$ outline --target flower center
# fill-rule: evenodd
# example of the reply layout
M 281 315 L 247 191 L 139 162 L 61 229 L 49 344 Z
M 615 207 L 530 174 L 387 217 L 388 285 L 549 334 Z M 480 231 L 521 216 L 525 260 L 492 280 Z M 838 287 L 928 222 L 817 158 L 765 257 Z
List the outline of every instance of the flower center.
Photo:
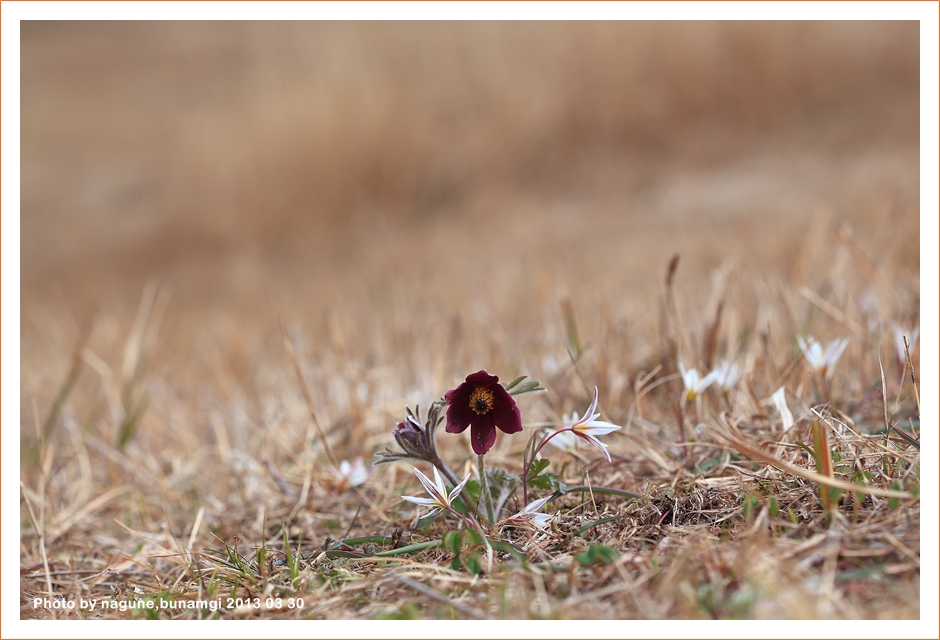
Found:
M 483 415 L 489 412 L 493 407 L 494 398 L 492 392 L 488 389 L 484 387 L 476 387 L 469 397 L 469 406 L 473 412 L 479 415 Z

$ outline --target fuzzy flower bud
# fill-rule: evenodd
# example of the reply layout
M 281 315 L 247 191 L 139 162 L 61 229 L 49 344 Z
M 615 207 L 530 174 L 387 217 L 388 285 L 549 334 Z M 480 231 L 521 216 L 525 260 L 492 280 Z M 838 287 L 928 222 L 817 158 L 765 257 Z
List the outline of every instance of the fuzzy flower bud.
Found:
M 402 449 L 408 453 L 417 456 L 422 457 L 429 452 L 429 444 L 427 435 L 422 427 L 410 416 L 398 424 L 393 433 L 393 437 Z

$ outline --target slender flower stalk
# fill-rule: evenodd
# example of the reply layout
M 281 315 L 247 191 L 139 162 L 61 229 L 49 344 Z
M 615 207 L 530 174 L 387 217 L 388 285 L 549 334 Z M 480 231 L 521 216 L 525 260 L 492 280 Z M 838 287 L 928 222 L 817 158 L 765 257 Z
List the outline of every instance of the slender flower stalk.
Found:
M 561 431 L 551 438 L 547 443 L 573 456 L 584 463 L 587 459 L 582 452 L 578 450 L 578 446 L 581 440 L 573 431 Z M 562 420 L 563 425 L 570 425 L 577 421 L 577 413 L 572 413 L 570 417 L 565 415 Z
M 485 455 L 478 455 L 478 471 L 480 479 L 480 500 L 481 508 L 484 512 L 488 524 L 492 525 L 495 517 L 492 497 L 486 475 L 484 459 Z

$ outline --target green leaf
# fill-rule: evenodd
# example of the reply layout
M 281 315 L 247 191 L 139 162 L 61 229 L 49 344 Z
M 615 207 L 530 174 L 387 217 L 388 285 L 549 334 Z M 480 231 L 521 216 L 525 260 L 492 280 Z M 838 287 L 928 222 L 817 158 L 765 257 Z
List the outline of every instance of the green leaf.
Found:
M 579 552 L 576 556 L 576 560 L 583 566 L 590 566 L 596 563 L 611 564 L 615 562 L 620 556 L 619 552 L 614 548 L 600 544 L 592 544 L 587 550 Z
M 797 516 L 792 506 L 788 506 L 787 513 L 794 525 L 798 525 L 799 523 Z
M 528 486 L 546 491 L 554 489 L 553 480 L 558 480 L 554 476 L 554 474 L 542 474 L 530 481 Z
M 507 384 L 504 384 L 504 388 L 508 391 L 512 390 L 512 389 L 528 376 L 522 375 Z
M 534 478 L 542 473 L 550 464 L 550 460 L 545 458 L 534 460 L 529 469 L 527 479 L 531 482 Z
M 550 461 L 545 458 L 533 462 L 529 469 L 528 481 L 530 486 L 545 491 L 560 491 L 564 494 L 567 490 L 563 482 L 558 480 L 558 474 L 552 473 L 545 470 L 548 466 Z
M 539 460 L 535 460 L 530 467 L 529 472 L 527 477 L 529 486 L 547 491 L 554 490 L 563 485 L 558 480 L 557 474 L 547 472 L 546 469 L 550 464 L 550 460 L 544 458 Z
M 842 490 L 837 487 L 833 487 L 829 486 L 828 489 L 829 499 L 829 503 L 834 506 L 832 507 L 837 509 Z
M 813 459 L 816 460 L 816 453 L 813 448 L 810 447 L 803 442 L 797 441 L 795 444 L 803 449 L 808 452 Z
M 771 496 L 769 499 L 769 513 L 772 518 L 777 518 L 779 511 L 779 505 L 777 500 L 775 496 Z
M 756 515 L 760 507 L 760 497 L 754 492 L 752 492 L 744 499 L 742 507 L 742 513 L 745 518 L 749 519 Z
M 468 481 L 460 495 L 462 497 L 466 496 L 469 500 L 475 504 L 479 501 L 480 493 L 480 484 L 478 480 L 474 479 Z
M 527 561 L 527 557 L 524 552 L 513 544 L 503 541 L 490 540 L 490 544 L 493 549 L 497 551 L 501 551 L 512 555 L 521 562 Z
M 474 553 L 468 556 L 465 561 L 466 567 L 468 572 L 473 575 L 479 575 L 483 570 L 480 558 L 478 554 Z
M 721 464 L 725 458 L 725 454 L 720 454 L 722 455 L 715 456 L 702 462 L 694 469 L 694 473 L 700 474 L 704 474 Z
M 514 396 L 535 391 L 545 391 L 545 387 L 541 387 L 540 382 L 534 380 L 530 380 L 525 382 L 508 391 L 510 395 Z
M 472 528 L 466 529 L 467 537 L 473 545 L 482 545 L 483 541 L 479 534 L 476 530 Z
M 449 531 L 443 535 L 442 545 L 443 547 L 456 555 L 454 556 L 459 556 L 463 543 L 463 539 L 462 534 L 458 531 Z

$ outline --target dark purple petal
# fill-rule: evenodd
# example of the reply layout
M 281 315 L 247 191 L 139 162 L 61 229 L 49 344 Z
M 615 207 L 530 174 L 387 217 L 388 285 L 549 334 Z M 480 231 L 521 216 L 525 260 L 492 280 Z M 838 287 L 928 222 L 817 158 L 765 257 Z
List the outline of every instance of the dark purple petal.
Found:
M 460 384 L 456 388 L 445 393 L 444 400 L 449 405 L 453 405 L 458 403 L 463 398 L 469 399 L 469 396 L 472 392 L 474 386 L 465 382 Z
M 492 421 L 491 414 L 484 416 L 478 416 L 477 421 L 471 426 L 471 444 L 475 453 L 479 455 L 483 455 L 494 445 L 496 438 L 496 429 Z
M 469 383 L 472 386 L 482 386 L 490 388 L 496 385 L 499 380 L 498 376 L 493 376 L 487 373 L 485 369 L 469 375 L 467 375 L 465 384 Z
M 445 431 L 449 433 L 461 433 L 470 425 L 475 415 L 469 407 L 469 392 L 465 398 L 458 397 L 455 403 L 449 405 L 446 415 L 446 424 Z
M 491 388 L 494 398 L 494 405 L 491 414 L 493 415 L 495 424 L 499 429 L 508 434 L 519 432 L 523 430 L 521 418 L 521 414 L 514 400 L 508 392 L 499 384 L 495 388 Z

